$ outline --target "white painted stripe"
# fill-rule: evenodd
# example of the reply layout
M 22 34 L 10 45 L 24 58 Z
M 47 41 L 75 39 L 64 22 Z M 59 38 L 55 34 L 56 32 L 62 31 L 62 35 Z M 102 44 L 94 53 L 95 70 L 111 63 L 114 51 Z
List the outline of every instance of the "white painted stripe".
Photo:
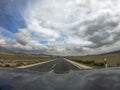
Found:
M 50 69 L 50 70 L 54 68 L 56 65 L 55 63 Z
M 82 64 L 77 63 L 68 59 L 64 58 L 65 60 L 72 64 L 80 69 L 91 69 L 93 68 Z
M 76 67 L 80 69 L 82 69 L 80 66 L 76 65 L 69 60 L 65 58 L 64 59 L 69 63 L 70 63 Z
M 55 59 L 53 60 L 49 60 L 44 62 L 33 64 L 25 66 L 17 67 L 18 68 L 26 68 L 33 67 L 34 66 L 43 64 L 54 61 L 55 60 L 57 60 Z

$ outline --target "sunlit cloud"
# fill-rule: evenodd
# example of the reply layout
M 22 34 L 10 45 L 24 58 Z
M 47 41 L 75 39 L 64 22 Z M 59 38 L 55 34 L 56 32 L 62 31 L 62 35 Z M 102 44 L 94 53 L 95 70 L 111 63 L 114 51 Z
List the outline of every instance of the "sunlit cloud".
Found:
M 15 52 L 30 53 L 34 53 L 38 54 L 40 53 L 44 54 L 69 55 L 81 55 L 102 53 L 120 49 L 119 48 L 120 42 L 120 7 L 119 5 L 120 1 L 118 0 L 33 0 L 5 0 L 0 1 L 0 46 L 14 51 Z

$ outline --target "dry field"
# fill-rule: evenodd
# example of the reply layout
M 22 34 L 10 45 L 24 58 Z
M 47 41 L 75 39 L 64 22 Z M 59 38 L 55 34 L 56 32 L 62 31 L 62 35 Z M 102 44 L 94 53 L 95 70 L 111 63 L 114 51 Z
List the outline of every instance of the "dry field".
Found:
M 21 54 L 17 54 L 5 53 L 0 52 L 0 67 L 16 67 L 28 65 L 37 63 L 42 62 L 49 60 L 55 59 L 56 58 L 55 56 L 51 56 L 37 55 L 28 55 L 24 54 L 26 55 Z M 113 67 L 120 66 L 120 53 L 116 53 L 112 54 L 108 54 L 98 55 L 82 56 L 69 56 L 64 58 L 66 58 L 77 62 L 80 63 L 92 66 L 99 67 L 99 66 L 102 67 L 100 66 L 104 67 L 104 60 L 106 57 L 108 64 L 108 66 Z
M 96 64 L 100 64 L 104 65 L 104 60 L 106 57 L 108 65 L 109 66 L 111 67 L 120 66 L 120 53 L 115 53 L 113 54 L 109 54 L 97 55 L 83 56 L 70 56 L 65 58 L 67 58 L 77 62 L 84 62 L 82 63 L 87 62 L 89 63 L 90 61 L 92 64 L 92 62 Z
M 33 64 L 45 61 L 54 59 L 56 57 L 50 56 L 36 55 L 28 55 L 18 54 L 4 53 L 0 53 L 0 67 L 16 67 L 23 66 L 31 64 Z

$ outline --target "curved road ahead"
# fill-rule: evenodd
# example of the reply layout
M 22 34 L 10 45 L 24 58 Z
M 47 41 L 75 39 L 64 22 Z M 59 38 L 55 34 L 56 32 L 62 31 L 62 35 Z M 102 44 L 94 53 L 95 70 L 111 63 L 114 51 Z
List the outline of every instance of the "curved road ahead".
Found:
M 67 61 L 66 59 L 62 58 L 58 58 L 58 59 L 51 61 L 45 63 L 32 66 L 24 68 L 25 69 L 34 71 L 47 72 L 53 70 L 54 70 L 55 73 L 66 73 L 70 71 L 71 70 L 79 70 L 80 68 Z

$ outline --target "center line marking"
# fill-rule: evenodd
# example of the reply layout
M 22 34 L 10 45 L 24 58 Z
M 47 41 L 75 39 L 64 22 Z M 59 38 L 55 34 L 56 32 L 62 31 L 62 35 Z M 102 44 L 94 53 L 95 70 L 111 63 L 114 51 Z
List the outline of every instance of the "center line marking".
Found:
M 52 69 L 57 65 L 55 64 L 50 68 Z

